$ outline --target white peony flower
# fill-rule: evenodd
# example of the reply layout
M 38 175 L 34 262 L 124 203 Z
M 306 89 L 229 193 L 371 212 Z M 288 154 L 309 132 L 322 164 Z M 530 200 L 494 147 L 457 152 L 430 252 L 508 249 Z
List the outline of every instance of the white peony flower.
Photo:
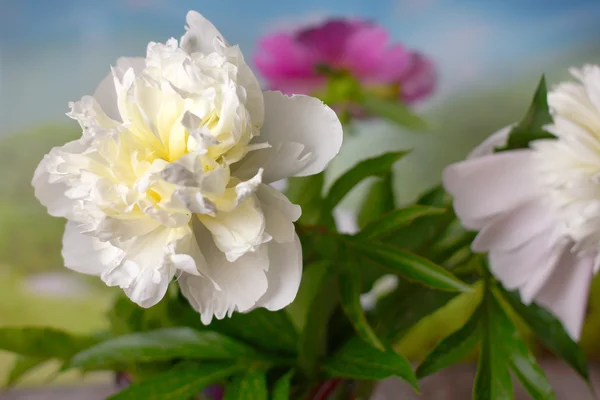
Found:
M 547 95 L 554 123 L 546 128 L 558 138 L 539 140 L 530 143 L 531 148 L 493 153 L 493 149 L 505 143 L 510 127 L 504 129 L 492 136 L 476 149 L 467 160 L 450 166 L 444 171 L 444 185 L 454 197 L 454 208 L 464 227 L 481 231 L 471 246 L 475 252 L 488 252 L 492 273 L 509 289 L 518 289 L 525 304 L 534 301 L 550 310 L 560 319 L 574 340 L 579 338 L 584 318 L 590 283 L 600 263 L 600 67 L 586 65 L 583 69 L 570 71 L 580 82 L 560 84 Z
M 79 122 L 83 130 L 82 138 L 51 151 L 38 166 L 33 179 L 36 195 L 51 214 L 68 219 L 63 242 L 63 254 L 66 266 L 76 271 L 99 276 L 108 286 L 120 286 L 132 300 L 143 307 L 150 307 L 162 299 L 172 278 L 178 277 L 182 292 L 201 315 L 203 322 L 259 307 L 275 310 L 283 308 L 294 299 L 300 282 L 302 266 L 301 248 L 292 223 L 300 217 L 301 209 L 267 184 L 292 176 L 304 176 L 321 172 L 340 149 L 343 129 L 334 112 L 317 99 L 305 96 L 285 96 L 278 92 L 263 92 L 237 46 L 229 46 L 211 23 L 195 12 L 188 12 L 187 32 L 180 41 L 171 38 L 166 44 L 149 43 L 146 58 L 122 58 L 93 95 L 71 105 L 70 116 Z

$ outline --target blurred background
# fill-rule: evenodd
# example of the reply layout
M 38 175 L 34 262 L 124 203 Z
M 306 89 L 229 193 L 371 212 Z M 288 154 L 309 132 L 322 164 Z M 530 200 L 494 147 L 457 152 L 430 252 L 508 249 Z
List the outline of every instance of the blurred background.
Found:
M 427 99 L 415 106 L 415 111 L 428 120 L 429 132 L 413 133 L 386 122 L 364 121 L 352 125 L 342 151 L 327 173 L 329 181 L 358 160 L 389 150 L 414 148 L 413 153 L 398 164 L 395 173 L 396 194 L 401 202 L 409 202 L 426 189 L 438 183 L 443 166 L 462 157 L 485 136 L 523 116 L 542 72 L 550 83 L 567 78 L 569 66 L 600 62 L 600 2 L 593 0 L 309 0 L 290 2 L 270 0 L 252 1 L 154 0 L 0 0 L 0 253 L 0 324 L 47 325 L 84 332 L 104 327 L 103 315 L 112 293 L 98 283 L 67 272 L 62 265 L 60 250 L 64 221 L 49 217 L 33 196 L 30 182 L 36 165 L 51 148 L 78 137 L 80 128 L 66 117 L 67 103 L 92 92 L 109 70 L 119 56 L 144 56 L 147 42 L 178 38 L 184 33 L 185 14 L 190 8 L 200 11 L 220 29 L 231 44 L 238 43 L 251 63 L 260 39 L 273 32 L 289 31 L 323 22 L 331 18 L 360 18 L 374 21 L 388 31 L 392 41 L 422 53 L 432 60 L 438 75 L 437 87 Z M 0 353 L 0 383 L 12 361 L 8 355 Z M 360 196 L 360 190 L 342 206 L 352 210 Z M 40 383 L 46 375 L 42 372 L 29 377 L 29 383 Z M 596 333 L 593 320 L 587 330 Z M 589 352 L 597 351 L 592 343 Z

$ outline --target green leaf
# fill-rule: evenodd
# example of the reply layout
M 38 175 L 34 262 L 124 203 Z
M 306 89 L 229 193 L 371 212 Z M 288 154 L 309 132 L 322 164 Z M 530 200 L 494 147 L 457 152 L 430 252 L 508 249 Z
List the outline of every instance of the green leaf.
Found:
M 527 324 L 546 347 L 556 355 L 564 360 L 582 377 L 589 382 L 589 373 L 584 353 L 581 349 L 570 337 L 559 320 L 553 314 L 534 303 L 527 305 L 523 304 L 517 292 L 508 292 L 502 289 L 501 292 L 504 298 L 515 311 Z
M 477 313 L 481 313 L 481 347 L 473 394 L 473 400 L 496 400 L 513 399 L 514 396 L 510 371 L 508 367 L 510 360 L 510 353 L 506 351 L 506 337 L 512 335 L 511 328 L 500 316 L 502 312 L 491 293 L 490 288 L 486 286 L 483 301 Z
M 398 248 L 381 243 L 371 242 L 365 242 L 356 240 L 351 243 L 360 253 L 366 257 L 387 267 L 391 270 L 400 274 L 409 280 L 418 282 L 426 286 L 441 290 L 456 291 L 461 291 L 465 292 L 472 291 L 471 287 L 460 280 L 443 268 L 426 259 Z
M 380 239 L 388 235 L 393 233 L 399 229 L 411 224 L 414 220 L 423 217 L 443 214 L 446 210 L 438 208 L 420 205 L 415 205 L 402 208 L 396 209 L 388 213 L 373 221 L 363 228 L 355 237 L 366 240 Z
M 323 369 L 329 376 L 353 379 L 366 380 L 381 380 L 393 376 L 400 377 L 413 386 L 415 390 L 419 391 L 417 379 L 410 363 L 405 357 L 390 350 L 380 351 L 374 348 L 357 337 L 351 339 L 328 360 L 323 365 Z
M 371 186 L 366 197 L 363 201 L 358 214 L 358 226 L 362 229 L 370 222 L 395 209 L 395 197 L 393 187 L 392 174 L 388 173 L 381 179 L 374 182 Z
M 293 377 L 295 372 L 294 370 L 290 370 L 284 375 L 276 381 L 272 391 L 272 400 L 289 400 L 290 396 L 291 381 Z
M 506 144 L 502 147 L 496 149 L 497 152 L 524 148 L 528 148 L 531 141 L 542 139 L 555 139 L 556 137 L 543 129 L 545 125 L 552 123 L 552 118 L 550 114 L 547 98 L 547 90 L 544 76 L 542 76 L 530 106 L 525 116 L 521 122 L 511 130 L 508 136 Z
M 132 363 L 151 362 L 181 358 L 190 359 L 215 360 L 252 359 L 260 356 L 255 350 L 224 335 L 210 331 L 198 331 L 188 328 L 169 328 L 150 332 L 131 334 L 119 337 L 102 342 L 75 355 L 71 361 L 70 367 L 90 370 L 95 369 L 112 369 L 116 367 L 128 365 Z
M 18 382 L 23 376 L 33 369 L 39 366 L 48 361 L 48 358 L 32 357 L 18 356 L 15 361 L 6 381 L 5 386 L 8 387 L 12 386 Z
M 493 320 L 494 324 L 492 328 L 502 335 L 504 350 L 509 357 L 510 367 L 527 391 L 536 399 L 543 399 L 547 400 L 555 398 L 553 391 L 544 373 L 520 336 L 514 324 L 495 297 L 495 289 L 492 294 L 488 294 L 489 312 Z
M 390 172 L 393 165 L 408 152 L 403 151 L 397 152 L 388 152 L 376 157 L 367 159 L 358 163 L 335 181 L 331 187 L 326 198 L 326 207 L 322 213 L 327 213 L 334 209 L 337 205 L 358 183 L 367 178 L 373 176 L 383 177 Z
M 522 340 L 518 339 L 514 343 L 512 347 L 511 358 L 511 369 L 515 374 L 523 386 L 534 399 L 542 399 L 546 400 L 555 399 L 555 395 L 550 385 L 544 372 L 538 364 L 534 357 L 530 352 L 526 345 Z
M 290 201 L 302 207 L 302 214 L 298 222 L 305 225 L 317 225 L 324 199 L 322 195 L 324 183 L 324 172 L 318 174 L 306 177 L 294 177 L 288 179 L 288 185 L 285 191 L 286 195 Z
M 298 334 L 286 311 L 282 310 L 274 312 L 263 308 L 260 308 L 248 313 L 234 313 L 232 317 L 221 320 L 216 320 L 211 323 L 210 328 L 246 343 L 265 350 L 295 355 L 297 348 Z
M 381 351 L 385 351 L 385 348 L 378 337 L 369 324 L 367 320 L 360 302 L 360 296 L 362 292 L 359 272 L 356 264 L 356 260 L 351 257 L 346 256 L 340 261 L 344 263 L 338 276 L 338 284 L 340 293 L 342 309 L 352 324 L 356 332 L 363 340 Z M 347 255 L 347 251 L 342 253 Z
M 184 363 L 179 365 L 167 372 L 148 380 L 133 384 L 119 393 L 109 398 L 109 400 L 188 400 L 197 394 L 209 385 L 227 378 L 242 370 L 241 366 L 224 363 L 212 363 L 194 364 Z
M 479 310 L 475 312 L 464 326 L 439 342 L 433 350 L 427 355 L 425 359 L 418 368 L 416 374 L 419 379 L 434 373 L 463 359 L 475 346 L 478 342 L 480 337 L 480 322 L 481 314 Z
M 374 313 L 372 325 L 376 328 L 377 333 L 391 343 L 397 343 L 411 328 L 425 317 L 433 313 L 453 299 L 460 293 L 456 292 L 435 291 L 418 284 L 409 282 L 405 280 L 401 280 L 398 287 L 395 291 L 381 299 L 378 303 Z
M 321 277 L 318 288 L 315 289 L 315 295 L 310 303 L 307 311 L 305 324 L 298 341 L 298 364 L 302 371 L 306 376 L 311 377 L 318 373 L 317 368 L 321 359 L 324 357 L 327 351 L 327 344 L 328 322 L 336 307 L 337 303 L 337 298 L 335 290 L 330 290 L 335 284 L 335 277 L 330 267 L 325 275 Z
M 419 131 L 427 129 L 427 124 L 422 118 L 414 114 L 408 107 L 398 100 L 389 100 L 367 92 L 363 92 L 359 99 L 359 102 L 369 114 L 387 119 L 401 126 L 414 131 Z
M 260 369 L 251 369 L 240 376 L 235 376 L 231 382 L 226 387 L 225 395 L 223 400 L 268 400 L 268 394 L 265 371 Z
M 2 327 L 0 330 L 0 349 L 26 356 L 42 358 L 55 358 L 63 360 L 69 359 L 72 355 L 96 343 L 97 339 L 90 337 L 78 336 L 59 330 L 51 328 L 44 328 L 30 327 L 26 328 L 8 327 Z

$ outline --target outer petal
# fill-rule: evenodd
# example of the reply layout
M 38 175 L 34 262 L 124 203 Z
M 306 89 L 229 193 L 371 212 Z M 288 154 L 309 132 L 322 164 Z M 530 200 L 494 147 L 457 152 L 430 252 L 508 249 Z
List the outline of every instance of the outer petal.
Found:
M 209 324 L 213 317 L 221 319 L 235 311 L 245 312 L 251 309 L 262 296 L 266 293 L 268 285 L 266 272 L 269 268 L 269 256 L 267 246 L 263 245 L 257 251 L 245 254 L 233 262 L 228 262 L 224 255 L 214 244 L 210 233 L 199 222 L 194 224 L 195 235 L 198 243 L 207 262 L 207 276 L 195 276 L 184 273 L 180 278 L 179 282 L 182 293 L 189 301 L 193 308 L 200 313 L 203 323 Z
M 104 272 L 121 263 L 124 257 L 123 251 L 111 245 L 110 243 L 101 241 L 95 237 L 82 234 L 76 223 L 69 221 L 66 225 L 63 241 L 62 255 L 65 263 L 65 266 L 75 271 L 82 273 L 99 276 Z
M 579 340 L 585 314 L 591 280 L 593 275 L 593 271 L 594 257 L 580 257 L 570 252 L 566 252 L 550 278 L 536 297 L 535 301 L 541 305 L 549 309 L 563 324 L 570 336 L 575 340 Z
M 524 289 L 539 281 L 540 285 L 534 285 L 539 288 L 544 283 L 547 276 L 539 271 L 552 271 L 566 249 L 565 245 L 557 242 L 552 231 L 540 234 L 519 247 L 508 250 L 494 247 L 489 252 L 489 258 L 491 270 L 496 277 L 501 281 L 506 288 L 510 290 L 518 288 L 523 288 L 525 300 L 531 300 L 531 295 Z
M 253 176 L 260 167 L 264 168 L 263 182 L 268 183 L 292 176 L 306 176 L 321 172 L 338 152 L 342 144 L 343 132 L 341 124 L 334 111 L 316 98 L 300 95 L 289 97 L 279 92 L 265 92 L 265 122 L 258 137 L 254 139 L 252 143 L 262 143 L 267 142 L 272 147 L 251 152 L 238 164 L 235 175 L 243 179 Z
M 187 26 L 186 29 L 187 31 L 181 39 L 181 48 L 190 54 L 197 52 L 208 54 L 215 52 L 221 47 L 221 44 L 227 44 L 223 36 L 213 24 L 199 13 L 195 11 L 189 11 L 186 17 Z
M 66 157 L 72 154 L 80 154 L 85 148 L 82 142 L 78 140 L 67 143 L 61 147 L 55 147 L 44 157 L 35 170 L 32 184 L 34 188 L 34 192 L 40 203 L 46 207 L 50 215 L 57 217 L 67 217 L 71 215 L 75 205 L 75 201 L 65 196 L 65 192 L 70 189 L 66 182 L 62 180 L 64 172 L 62 166 Z M 75 164 L 70 164 L 68 168 L 80 168 Z
M 543 199 L 534 199 L 519 206 L 507 213 L 499 216 L 486 225 L 479 233 L 472 244 L 473 250 L 477 252 L 485 252 L 492 249 L 499 250 L 511 250 L 519 247 L 543 233 L 547 232 L 552 233 L 557 224 L 555 213 L 544 204 Z
M 506 143 L 508 136 L 514 125 L 510 125 L 496 132 L 488 137 L 472 151 L 466 158 L 469 159 L 477 158 L 494 153 L 495 149 L 498 147 L 500 147 Z
M 298 238 L 294 233 L 294 239 L 292 242 L 282 243 L 272 242 L 268 244 L 269 268 L 267 272 L 268 288 L 266 292 L 257 302 L 256 307 L 264 307 L 273 311 L 281 309 L 287 306 L 294 300 L 298 291 L 301 280 L 302 272 L 302 248 Z
M 259 186 L 256 194 L 260 202 L 265 218 L 266 223 L 265 230 L 274 240 L 280 243 L 287 242 L 293 242 L 295 239 L 295 228 L 293 222 L 297 220 L 301 214 L 301 210 L 300 206 L 291 203 L 286 196 L 274 189 L 263 184 Z
M 444 170 L 443 181 L 445 189 L 454 196 L 454 208 L 464 226 L 476 230 L 483 228 L 492 218 L 517 206 L 537 195 L 537 182 L 534 175 L 533 152 L 529 150 L 520 150 L 488 155 L 480 158 L 468 160 L 451 165 Z
M 122 57 L 117 60 L 116 66 L 110 74 L 109 74 L 101 81 L 93 95 L 96 100 L 106 115 L 113 120 L 118 121 L 122 121 L 118 107 L 117 93 L 115 85 L 115 79 L 121 80 L 126 71 L 132 68 L 135 74 L 138 75 L 143 69 L 145 65 L 145 59 L 138 57 Z

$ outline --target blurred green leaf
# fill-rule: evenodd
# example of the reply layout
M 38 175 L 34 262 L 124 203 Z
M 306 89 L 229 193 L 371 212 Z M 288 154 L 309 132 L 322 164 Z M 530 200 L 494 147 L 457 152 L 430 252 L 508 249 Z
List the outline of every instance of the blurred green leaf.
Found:
M 386 99 L 370 93 L 363 91 L 361 96 L 359 98 L 359 102 L 369 114 L 387 119 L 405 128 L 415 131 L 427 130 L 427 124 L 423 119 L 412 112 L 407 106 L 397 99 Z
M 390 342 L 395 343 L 401 339 L 411 328 L 425 317 L 433 313 L 453 299 L 460 293 L 432 290 L 416 283 L 409 282 L 405 280 L 400 280 L 398 288 L 390 294 L 384 297 L 378 302 L 372 318 L 372 325 L 376 328 L 376 332 Z
M 297 294 L 293 302 L 285 308 L 291 319 L 294 325 L 298 331 L 303 331 L 308 315 L 309 309 L 318 291 L 321 287 L 322 279 L 330 279 L 330 268 L 332 268 L 331 261 L 326 260 L 322 260 L 317 262 L 308 264 L 304 264 L 300 286 Z
M 531 141 L 542 139 L 554 139 L 557 137 L 543 129 L 544 127 L 552 122 L 552 118 L 550 114 L 547 97 L 547 89 L 544 75 L 542 76 L 539 83 L 530 106 L 523 120 L 511 130 L 508 136 L 506 144 L 502 147 L 495 150 L 498 152 L 524 148 L 528 148 Z
M 18 382 L 23 376 L 33 369 L 39 366 L 48 361 L 47 358 L 34 357 L 20 356 L 16 357 L 16 358 L 12 368 L 10 371 L 6 381 L 5 386 L 8 387 L 12 386 Z
M 379 218 L 373 221 L 363 228 L 355 237 L 366 240 L 380 239 L 395 232 L 399 229 L 411 224 L 416 219 L 423 217 L 443 214 L 446 210 L 438 208 L 420 205 L 415 205 L 402 208 L 396 209 L 383 215 Z
M 213 321 L 210 325 L 210 329 L 223 333 L 233 338 L 265 350 L 295 355 L 297 350 L 298 334 L 287 313 L 284 309 L 274 312 L 263 308 L 259 308 L 247 313 L 234 313 L 231 318 L 227 318 Z
M 272 391 L 272 400 L 289 400 L 290 396 L 291 381 L 294 375 L 295 370 L 290 370 L 284 375 L 276 381 Z
M 469 292 L 473 290 L 470 286 L 461 281 L 445 269 L 437 265 L 426 259 L 398 248 L 381 243 L 371 242 L 365 242 L 357 240 L 352 242 L 354 248 L 362 255 L 389 268 L 390 270 L 400 274 L 406 278 L 412 281 L 418 282 L 426 286 L 441 290 Z
M 463 327 L 440 341 L 432 351 L 427 355 L 425 359 L 419 366 L 416 373 L 419 379 L 432 374 L 463 359 L 475 346 L 478 342 L 480 338 L 480 323 L 481 313 L 478 309 Z
M 63 331 L 51 328 L 45 328 L 29 327 L 25 328 L 9 327 L 2 327 L 0 330 L 0 349 L 26 356 L 44 358 L 55 358 L 63 360 L 69 359 L 72 355 L 96 343 L 98 339 L 91 337 L 77 336 Z
M 226 363 L 209 363 L 197 364 L 183 363 L 164 373 L 152 379 L 133 384 L 119 393 L 110 397 L 109 400 L 188 400 L 199 393 L 207 386 L 227 378 L 243 370 L 240 366 Z
M 482 303 L 476 313 L 481 312 L 481 348 L 473 392 L 473 400 L 496 400 L 513 399 L 514 395 L 509 367 L 510 355 L 505 346 L 507 335 L 511 335 L 509 327 L 504 319 L 500 318 L 502 311 L 497 304 L 491 293 L 490 288 L 486 286 Z
M 168 328 L 149 332 L 131 334 L 114 338 L 100 343 L 75 355 L 71 360 L 70 367 L 89 370 L 96 369 L 112 369 L 134 363 L 151 362 L 181 358 L 186 359 L 218 360 L 249 359 L 257 359 L 261 356 L 252 348 L 217 332 L 209 331 L 198 331 L 188 328 Z
M 325 207 L 321 213 L 328 213 L 335 208 L 338 204 L 358 183 L 367 178 L 373 176 L 383 177 L 390 172 L 393 165 L 408 152 L 403 151 L 397 152 L 388 152 L 376 157 L 370 158 L 359 162 L 335 181 L 331 187 L 326 197 Z
M 585 356 L 581 348 L 570 337 L 559 320 L 553 314 L 534 303 L 527 305 L 523 304 L 517 292 L 511 292 L 501 289 L 502 296 L 517 314 L 523 319 L 545 346 L 557 356 L 561 358 L 565 361 L 582 377 L 589 382 L 589 373 Z
M 317 224 L 320 213 L 324 200 L 322 195 L 324 182 L 324 172 L 315 175 L 304 177 L 294 177 L 288 179 L 288 185 L 285 194 L 291 202 L 302 207 L 302 214 L 298 222 L 305 225 L 313 225 Z
M 353 379 L 368 380 L 381 380 L 393 376 L 401 378 L 413 386 L 415 390 L 419 391 L 418 383 L 410 362 L 403 356 L 391 350 L 381 351 L 374 348 L 357 337 L 354 337 L 345 344 L 329 359 L 323 365 L 323 369 L 329 376 Z
M 318 373 L 318 367 L 320 360 L 327 354 L 327 344 L 328 322 L 338 303 L 335 287 L 336 279 L 331 267 L 324 276 L 322 276 L 315 291 L 315 295 L 312 299 L 306 313 L 306 320 L 304 328 L 301 332 L 298 342 L 298 364 L 302 371 L 308 378 Z
M 360 277 L 356 261 L 352 256 L 348 256 L 348 252 L 343 252 L 345 256 L 341 261 L 343 264 L 338 275 L 338 283 L 342 307 L 346 315 L 352 324 L 356 333 L 367 343 L 384 352 L 385 348 L 378 337 L 369 324 L 364 313 L 360 300 L 360 296 L 362 292 Z
M 363 201 L 358 214 L 358 225 L 360 229 L 364 228 L 367 224 L 385 214 L 395 209 L 395 197 L 393 189 L 392 173 L 388 173 L 381 179 L 375 181 L 369 189 L 368 193 Z
M 531 353 L 524 342 L 518 336 L 516 329 L 514 329 L 515 337 L 511 346 L 511 369 L 515 374 L 523 386 L 534 399 L 541 399 L 546 400 L 555 399 L 555 395 L 550 385 L 544 372 L 538 364 L 535 358 Z
M 254 368 L 251 369 L 240 375 L 235 376 L 230 383 L 226 386 L 224 398 L 223 400 L 268 400 L 268 393 L 265 372 L 265 370 Z

